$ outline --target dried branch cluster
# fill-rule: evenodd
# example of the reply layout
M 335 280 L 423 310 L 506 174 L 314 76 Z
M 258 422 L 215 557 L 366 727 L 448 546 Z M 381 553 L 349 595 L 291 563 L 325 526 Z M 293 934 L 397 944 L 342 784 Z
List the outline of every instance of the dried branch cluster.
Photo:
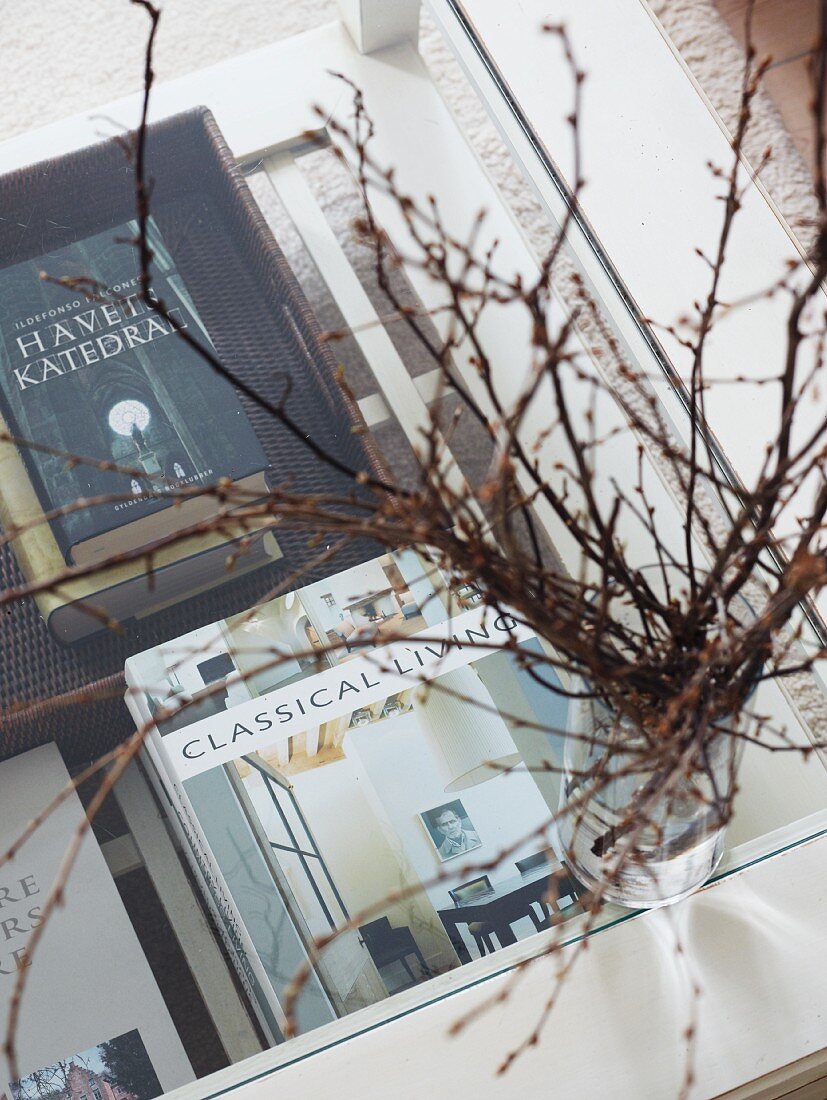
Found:
M 263 517 L 272 528 L 302 530 L 334 573 L 336 553 L 353 539 L 371 538 L 386 547 L 426 546 L 452 581 L 478 586 L 487 605 L 511 614 L 543 640 L 542 652 L 502 643 L 542 687 L 608 713 L 608 720 L 580 734 L 618 765 L 602 773 L 590 764 L 569 779 L 588 781 L 590 797 L 623 774 L 640 777 L 638 791 L 612 833 L 598 839 L 601 852 L 619 851 L 613 874 L 642 859 L 640 844 L 686 794 L 707 802 L 722 825 L 730 818 L 736 783 L 720 785 L 711 774 L 711 747 L 724 736 L 778 750 L 809 752 L 749 709 L 756 683 L 808 670 L 827 654 L 802 611 L 826 584 L 827 419 L 806 430 L 801 412 L 819 399 L 826 329 L 820 288 L 827 271 L 827 191 L 824 178 L 824 34 L 816 55 L 814 120 L 819 146 L 816 192 L 820 221 L 812 252 L 765 290 L 742 302 L 725 301 L 721 290 L 733 225 L 754 175 L 741 158 L 753 100 L 765 67 L 749 51 L 730 165 L 712 169 L 721 186 L 721 225 L 715 254 L 702 257 L 709 266 L 709 293 L 664 331 L 688 354 L 692 370 L 682 384 L 690 421 L 686 439 L 678 439 L 667 422 L 651 378 L 627 362 L 608 333 L 615 360 L 599 370 L 583 355 L 577 333 L 590 322 L 607 328 L 582 282 L 574 308 L 558 319 L 553 285 L 582 185 L 578 136 L 582 80 L 564 28 L 551 27 L 573 72 L 574 194 L 566 223 L 532 280 L 501 271 L 481 212 L 465 240 L 444 223 L 437 200 L 417 201 L 406 193 L 392 169 L 373 159 L 371 119 L 355 86 L 352 119 L 325 121 L 338 156 L 354 174 L 364 205 L 354 231 L 373 254 L 376 278 L 393 309 L 441 374 L 443 395 L 456 395 L 454 420 L 445 423 L 438 400 L 418 448 L 418 480 L 404 486 L 392 473 L 349 468 L 292 420 L 289 402 L 269 404 L 178 323 L 152 291 L 152 254 L 146 238 L 152 191 L 144 169 L 147 112 L 153 79 L 152 51 L 160 13 L 147 0 L 136 0 L 150 15 L 142 125 L 123 146 L 135 171 L 142 297 L 207 363 L 308 446 L 313 461 L 328 463 L 350 479 L 353 490 L 339 495 L 300 495 L 286 478 L 264 501 L 247 499 L 230 483 L 214 490 L 236 523 L 248 521 L 259 537 Z M 717 383 L 707 368 L 711 334 L 726 315 L 767 298 L 788 301 L 784 361 L 760 380 L 740 378 L 733 390 L 762 384 L 777 394 L 777 424 L 751 484 L 733 483 L 706 422 L 707 395 Z M 472 485 L 454 464 L 450 438 L 459 416 L 474 420 L 487 437 L 492 457 L 484 480 Z M 528 334 L 507 378 L 491 356 L 487 335 L 500 317 Z M 393 273 L 401 268 L 438 287 L 443 305 L 428 316 L 402 299 Z M 652 490 L 654 468 L 663 470 L 680 498 L 680 522 L 656 507 Z M 92 808 L 99 805 L 143 741 L 144 729 L 118 751 Z M 607 465 L 617 438 L 632 433 L 637 465 L 623 477 Z M 81 836 L 77 837 L 44 912 L 44 927 L 59 904 Z M 404 220 L 404 239 L 389 239 L 380 216 L 390 205 Z M 11 1059 L 26 971 L 21 971 L 5 1046 Z M 63 283 L 96 299 L 106 292 L 81 273 Z M 547 822 L 581 812 L 584 788 L 574 782 L 571 801 Z M 564 569 L 552 539 L 576 554 L 577 568 Z M 4 605 L 33 594 L 31 584 L 0 595 Z M 599 887 L 586 899 L 594 918 L 602 901 Z M 157 546 L 138 553 L 151 571 Z M 365 631 L 353 643 L 369 649 L 375 640 Z M 535 1043 L 553 997 L 525 1046 Z M 300 571 L 281 582 L 278 592 L 295 587 Z M 620 392 L 605 381 L 609 373 L 625 382 Z M 43 582 L 57 587 L 78 569 Z M 44 441 L 18 440 L 20 446 L 44 446 Z

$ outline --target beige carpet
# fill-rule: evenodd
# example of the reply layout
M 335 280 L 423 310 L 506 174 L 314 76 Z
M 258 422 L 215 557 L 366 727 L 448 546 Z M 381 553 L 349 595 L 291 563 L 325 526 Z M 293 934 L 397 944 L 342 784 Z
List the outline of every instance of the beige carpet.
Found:
M 0 140 L 140 89 L 147 16 L 127 0 L 0 0 Z M 157 79 L 164 81 L 338 18 L 335 0 L 165 0 L 158 0 L 163 10 L 156 51 Z

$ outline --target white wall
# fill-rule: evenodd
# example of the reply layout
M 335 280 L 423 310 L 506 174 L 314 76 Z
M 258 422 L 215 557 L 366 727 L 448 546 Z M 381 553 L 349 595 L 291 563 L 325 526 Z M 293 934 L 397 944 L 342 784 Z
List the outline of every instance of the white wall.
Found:
M 358 759 L 348 758 L 294 775 L 294 793 L 351 918 L 375 906 L 377 910 L 364 918 L 363 924 L 386 914 L 394 926 L 409 926 L 430 967 L 435 971 L 451 969 L 458 961 L 428 898 L 418 891 L 406 900 L 388 904 L 387 895 L 416 881 L 415 873 L 398 838 L 391 834 Z M 317 902 L 303 876 L 294 874 L 276 851 L 313 934 L 327 933 Z M 284 844 L 287 840 L 263 785 L 251 778 L 244 781 L 270 839 Z M 321 889 L 335 918 L 340 911 L 326 883 Z
M 159 648 L 167 668 L 174 671 L 183 689 L 190 694 L 203 690 L 206 685 L 196 666 L 221 653 L 229 653 L 230 647 L 223 630 L 223 621 L 201 627 Z
M 527 672 L 521 672 L 509 654 L 497 653 L 475 663 L 475 669 L 485 687 L 501 710 L 512 737 L 526 764 L 532 770 L 532 777 L 542 795 L 550 813 L 556 812 L 559 800 L 560 778 L 559 768 L 563 758 L 563 741 L 561 731 L 566 728 L 568 703 L 566 699 L 532 681 Z M 554 675 L 550 668 L 540 667 L 536 672 L 546 680 Z
M 506 851 L 501 863 L 486 872 L 495 884 L 517 875 L 515 860 L 542 850 L 548 842 L 535 833 L 549 821 L 549 809 L 531 774 L 522 766 L 455 795 L 447 795 L 435 750 L 423 734 L 415 711 L 347 732 L 344 745 L 345 759 L 293 775 L 294 792 L 332 876 L 351 915 L 377 907 L 364 921 L 386 914 L 394 925 L 409 925 L 431 968 L 444 971 L 457 963 L 436 910 L 453 908 L 449 887 L 478 875 L 480 865 L 494 862 Z M 480 849 L 442 865 L 418 814 L 459 796 L 482 842 Z M 286 843 L 283 829 L 258 778 L 244 781 L 270 839 Z M 318 905 L 305 884 L 283 864 L 313 933 L 324 933 Z M 387 894 L 420 882 L 426 889 L 401 901 L 387 904 Z M 518 938 L 532 933 L 535 927 L 527 917 L 513 926 Z M 437 883 L 431 882 L 444 866 L 451 877 Z M 477 953 L 467 932 L 460 928 L 473 955 Z M 331 896 L 328 901 L 335 916 L 339 912 Z
M 421 732 L 414 708 L 410 713 L 349 732 L 347 752 L 357 754 L 418 877 L 426 882 L 437 874 L 442 866 L 450 869 L 451 863 L 442 864 L 417 814 L 459 797 L 483 843 L 480 848 L 453 861 L 456 872 L 455 882 L 443 882 L 429 886 L 427 893 L 435 909 L 451 908 L 453 904 L 448 891 L 451 885 L 476 876 L 479 865 L 496 859 L 502 852 L 529 835 L 548 820 L 549 810 L 530 773 L 520 767 L 455 795 L 446 795 L 437 757 Z M 522 844 L 498 866 L 487 872 L 493 884 L 516 875 L 515 860 L 543 849 L 543 840 L 532 839 Z M 520 936 L 534 930 L 528 919 L 513 930 Z
M 291 607 L 287 607 L 286 595 L 260 606 L 252 616 L 247 612 L 227 620 L 227 630 L 233 645 L 233 656 L 237 667 L 245 676 L 245 682 L 250 686 L 252 694 L 260 694 L 301 673 L 301 666 L 298 660 L 288 654 L 305 651 L 310 647 L 302 625 L 305 615 L 299 598 L 294 595 Z M 264 665 L 265 671 L 253 672 Z
M 433 581 L 426 571 L 426 564 L 418 554 L 411 550 L 404 550 L 393 555 L 411 593 L 426 621 L 430 625 L 444 621 L 445 616 L 444 599 L 444 585 L 433 566 Z M 434 584 L 438 585 L 439 595 L 435 590 Z
M 231 648 L 223 629 L 223 621 L 201 627 L 179 638 L 134 656 L 130 660 L 137 683 L 156 696 L 166 696 L 169 689 L 169 674 L 173 670 L 185 692 L 194 693 L 204 689 L 204 682 L 197 669 L 198 664 L 220 653 L 227 653 Z

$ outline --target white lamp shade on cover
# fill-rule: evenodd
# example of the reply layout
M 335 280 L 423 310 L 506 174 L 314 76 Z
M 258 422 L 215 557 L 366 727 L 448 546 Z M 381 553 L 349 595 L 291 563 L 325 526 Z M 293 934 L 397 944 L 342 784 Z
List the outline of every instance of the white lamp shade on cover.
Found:
M 497 776 L 521 762 L 521 757 L 503 720 L 497 712 L 491 697 L 473 668 L 465 667 L 441 675 L 435 683 L 424 685 L 417 692 L 414 710 L 421 728 L 436 752 L 446 781 L 446 794 L 461 791 Z

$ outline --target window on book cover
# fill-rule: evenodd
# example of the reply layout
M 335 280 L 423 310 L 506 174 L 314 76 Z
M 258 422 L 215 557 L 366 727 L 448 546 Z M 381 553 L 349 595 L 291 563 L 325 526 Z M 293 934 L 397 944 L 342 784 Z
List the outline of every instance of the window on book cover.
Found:
M 135 432 L 145 432 L 149 424 L 150 418 L 150 412 L 148 407 L 140 401 L 131 399 L 117 402 L 109 411 L 108 420 L 110 426 L 118 435 L 133 437 Z

